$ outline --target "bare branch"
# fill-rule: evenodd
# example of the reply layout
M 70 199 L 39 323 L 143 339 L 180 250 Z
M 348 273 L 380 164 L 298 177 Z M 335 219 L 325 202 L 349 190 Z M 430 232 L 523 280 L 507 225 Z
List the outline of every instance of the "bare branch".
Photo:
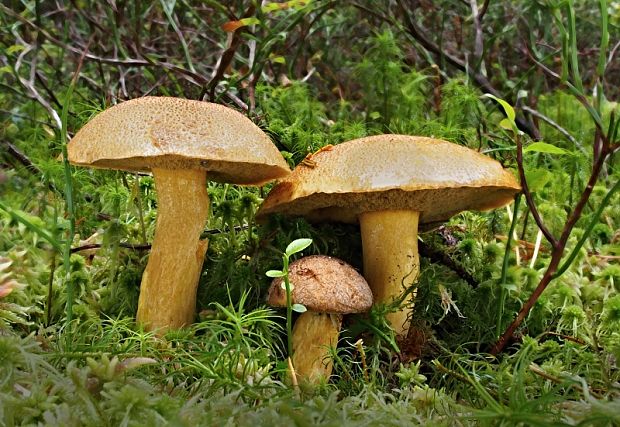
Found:
M 151 244 L 135 244 L 120 242 L 119 245 L 122 249 L 123 248 L 141 251 L 144 250 L 151 250 Z M 99 249 L 105 245 L 93 243 L 95 244 L 87 244 L 71 248 L 71 253 L 75 253 L 88 250 Z M 201 235 L 201 239 L 205 238 L 206 236 L 220 234 L 229 232 L 229 229 L 211 229 L 209 230 L 205 230 Z M 235 226 L 234 228 L 235 232 L 239 232 L 245 230 L 249 226 L 245 225 L 243 226 Z
M 201 86 L 206 84 L 210 81 L 200 74 L 196 73 L 184 68 L 171 63 L 154 60 L 149 58 L 141 59 L 127 59 L 105 58 L 90 53 L 86 53 L 85 58 L 99 62 L 115 65 L 121 65 L 139 67 L 158 66 L 176 73 L 183 75 L 185 79 L 196 85 Z M 54 44 L 73 53 L 81 56 L 85 50 L 83 46 L 77 47 L 65 43 L 53 36 L 48 32 L 13 11 L 0 3 L 0 9 L 9 15 L 37 31 L 37 33 Z
M 445 251 L 439 250 L 419 240 L 419 249 L 420 255 L 430 259 L 430 260 L 444 265 L 449 268 L 472 287 L 475 288 L 479 286 L 478 281 L 464 268 L 452 259 Z
M 53 119 L 54 125 L 59 129 L 63 128 L 60 117 L 58 113 L 47 100 L 42 97 L 34 85 L 34 74 L 31 73 L 35 70 L 35 66 L 33 63 L 30 69 L 32 80 L 25 79 L 20 74 L 20 69 L 26 55 L 31 52 L 34 48 L 33 46 L 28 44 L 17 36 L 18 41 L 24 46 L 24 50 L 20 54 L 17 59 L 13 68 L 18 81 L 26 91 L 28 97 L 35 100 L 45 108 Z
M 582 153 L 587 154 L 587 152 L 583 145 L 576 140 L 567 130 L 562 127 L 556 122 L 547 116 L 536 110 L 527 106 L 521 106 L 522 110 L 542 120 L 546 123 L 554 128 L 567 138 L 570 142 L 576 146 Z
M 2 145 L 6 146 L 6 152 L 18 162 L 25 167 L 25 169 L 34 175 L 43 178 L 43 172 L 24 154 L 21 150 L 11 143 L 7 141 L 2 141 Z M 52 181 L 47 181 L 47 185 L 50 190 L 55 192 L 59 192 L 59 191 Z
M 204 88 L 200 98 L 202 99 L 208 91 L 211 100 L 215 99 L 215 88 L 222 79 L 228 67 L 231 63 L 237 50 L 241 43 L 242 39 L 241 34 L 247 29 L 244 27 L 238 28 L 229 35 L 228 46 L 223 52 L 218 61 L 215 70 L 211 79 Z M 252 3 L 245 12 L 242 18 L 246 18 L 250 17 L 254 14 L 256 7 L 254 3 Z
M 480 9 L 478 17 L 479 20 L 481 23 L 488 9 L 490 2 L 490 0 L 484 0 L 484 2 L 481 8 Z
M 503 99 L 502 94 L 493 86 L 486 76 L 468 67 L 467 63 L 441 48 L 431 40 L 427 38 L 423 31 L 416 25 L 412 17 L 404 6 L 402 0 L 398 0 L 397 4 L 406 21 L 404 30 L 425 49 L 437 55 L 441 56 L 449 63 L 461 71 L 468 73 L 477 86 L 484 91 Z M 515 119 L 517 126 L 535 140 L 540 139 L 538 130 L 520 116 Z M 367 8 L 354 2 L 354 7 L 358 8 L 392 24 L 397 24 L 394 20 L 377 13 L 373 13 Z
M 495 355 L 502 351 L 513 335 L 516 330 L 527 316 L 541 295 L 549 284 L 554 278 L 565 249 L 566 244 L 574 226 L 581 215 L 588 201 L 606 158 L 606 155 L 600 155 L 595 161 L 593 165 L 593 169 L 587 184 L 580 198 L 569 217 L 559 239 L 553 249 L 550 262 L 541 280 L 536 288 L 519 312 L 516 317 L 492 348 L 490 352 Z
M 607 64 L 608 65 L 611 63 L 614 57 L 616 52 L 620 49 L 620 41 L 618 41 L 611 50 L 608 57 Z
M 472 12 L 472 17 L 474 24 L 475 35 L 474 44 L 474 67 L 476 71 L 481 71 L 482 58 L 484 50 L 483 36 L 482 29 L 480 21 L 477 0 L 469 0 L 470 7 Z

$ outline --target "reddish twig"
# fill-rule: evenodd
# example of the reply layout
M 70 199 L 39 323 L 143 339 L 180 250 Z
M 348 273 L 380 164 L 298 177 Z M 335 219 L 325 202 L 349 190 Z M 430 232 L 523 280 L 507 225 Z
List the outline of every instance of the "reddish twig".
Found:
M 244 27 L 240 27 L 235 29 L 230 40 L 229 46 L 224 51 L 218 61 L 216 69 L 214 74 L 210 81 L 206 84 L 200 97 L 201 100 L 207 92 L 211 101 L 215 99 L 215 89 L 224 76 L 226 71 L 232 62 L 235 54 L 242 41 L 241 35 L 247 29 Z M 254 14 L 256 7 L 254 3 L 251 3 L 241 19 L 250 17 Z
M 554 245 L 550 262 L 540 282 L 532 294 L 523 306 L 515 318 L 489 352 L 494 355 L 502 351 L 513 335 L 516 330 L 527 316 L 541 295 L 549 284 L 554 278 L 565 249 L 568 239 L 577 221 L 581 216 L 599 176 L 601 170 L 610 150 L 611 146 L 603 142 L 602 154 L 595 159 L 590 177 L 586 186 L 581 195 L 579 200 L 569 216 L 560 237 Z
M 485 0 L 479 11 L 478 18 L 480 22 L 482 21 L 488 9 L 490 2 L 490 0 Z
M 525 197 L 529 209 L 537 225 L 553 248 L 556 248 L 558 244 L 557 240 L 546 226 L 541 217 L 528 185 L 523 164 L 523 148 L 521 139 L 518 133 L 515 133 L 515 139 L 517 147 L 517 164 L 522 191 Z

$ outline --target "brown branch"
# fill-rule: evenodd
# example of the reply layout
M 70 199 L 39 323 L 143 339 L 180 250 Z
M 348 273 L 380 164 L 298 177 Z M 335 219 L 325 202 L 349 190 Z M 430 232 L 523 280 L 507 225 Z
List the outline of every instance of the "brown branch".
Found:
M 151 246 L 150 244 L 139 244 L 119 243 L 119 247 L 135 250 L 150 250 Z M 104 246 L 101 244 L 87 244 L 76 247 L 71 248 L 70 252 L 75 253 L 88 250 L 99 249 Z
M 561 76 L 552 70 L 544 64 L 537 59 L 530 50 L 528 47 L 527 50 L 528 54 L 533 62 L 538 66 L 547 74 L 552 77 L 556 79 L 563 85 L 569 89 L 571 93 L 589 112 L 592 107 L 586 96 L 577 89 L 573 84 L 568 81 L 564 81 Z M 596 128 L 600 131 L 601 135 L 604 135 L 604 131 L 601 127 L 601 123 L 592 116 Z
M 419 249 L 420 255 L 430 259 L 432 261 L 445 265 L 453 271 L 473 288 L 478 287 L 479 283 L 474 277 L 455 261 L 444 251 L 434 248 L 423 242 L 419 241 Z
M 492 348 L 491 347 L 490 354 L 497 355 L 502 351 L 513 335 L 516 330 L 521 324 L 532 308 L 540 296 L 552 279 L 554 274 L 558 267 L 561 256 L 562 250 L 559 251 L 560 256 L 557 256 L 559 250 L 555 249 L 553 252 L 552 258 L 549 265 L 537 287 L 528 300 L 523 306 L 515 318 Z
M 540 282 L 530 297 L 522 307 L 516 317 L 492 348 L 491 353 L 495 355 L 501 352 L 533 307 L 550 282 L 554 279 L 567 243 L 573 229 L 589 200 L 600 174 L 606 159 L 612 152 L 614 146 L 601 128 L 599 122 L 591 115 L 596 127 L 593 144 L 593 158 L 592 170 L 588 182 L 575 206 L 570 213 L 558 240 L 554 241 L 552 254 L 550 262 Z M 558 79 L 569 88 L 575 97 L 588 109 L 592 108 L 584 94 L 579 91 L 569 82 L 563 82 L 559 75 L 537 60 L 528 49 L 528 53 L 534 62 L 538 65 L 548 74 Z M 519 136 L 516 134 L 517 150 L 517 160 L 524 193 L 531 197 L 523 171 L 522 158 L 522 146 Z M 530 200 L 528 197 L 528 204 L 535 219 L 536 215 L 534 210 L 535 206 L 530 204 Z M 545 229 L 540 228 L 548 239 Z
M 405 31 L 424 48 L 429 51 L 444 58 L 450 64 L 456 68 L 468 74 L 479 88 L 499 98 L 503 98 L 502 94 L 493 86 L 486 76 L 472 69 L 467 63 L 441 48 L 431 40 L 427 38 L 423 31 L 416 25 L 413 19 L 400 0 L 397 3 L 399 9 L 405 18 Z M 518 127 L 536 141 L 540 139 L 539 131 L 533 126 L 521 117 L 517 117 L 515 121 Z M 395 20 L 373 11 L 357 3 L 353 3 L 353 6 L 380 19 L 393 25 L 399 25 Z
M 26 170 L 32 174 L 43 178 L 43 172 L 22 152 L 16 146 L 11 143 L 7 141 L 2 141 L 2 145 L 6 146 L 6 152 L 12 157 L 19 163 L 24 166 Z M 51 191 L 55 192 L 59 192 L 58 188 L 51 181 L 47 180 L 46 184 Z
M 60 130 L 62 126 L 59 114 L 50 104 L 46 99 L 42 97 L 34 85 L 34 76 L 33 74 L 36 70 L 36 59 L 31 62 L 31 78 L 27 80 L 20 75 L 19 71 L 22 65 L 23 60 L 27 54 L 34 50 L 34 46 L 27 43 L 18 36 L 18 40 L 24 48 L 17 58 L 13 67 L 14 73 L 17 80 L 26 91 L 26 96 L 31 99 L 35 100 L 45 108 L 52 118 L 55 126 Z M 5 63 L 8 65 L 6 58 L 0 58 Z
M 57 107 L 58 108 L 62 110 L 63 107 L 54 93 L 48 86 L 45 81 L 41 73 L 37 70 L 35 70 L 35 77 L 36 79 L 41 85 L 48 96 Z
M 469 0 L 470 7 L 472 12 L 472 17 L 474 24 L 475 35 L 474 40 L 474 68 L 476 71 L 480 71 L 482 62 L 482 58 L 484 50 L 484 46 L 482 29 L 480 19 L 480 14 L 477 3 L 477 0 Z
M 548 267 L 538 285 L 530 297 L 522 307 L 516 317 L 492 348 L 490 352 L 495 355 L 502 351 L 513 335 L 516 330 L 527 316 L 541 295 L 549 284 L 555 277 L 556 272 L 563 255 L 566 244 L 574 226 L 579 219 L 597 181 L 601 170 L 607 155 L 601 155 L 593 165 L 593 169 L 586 187 L 582 193 L 580 199 L 568 219 L 560 237 L 553 249 L 551 259 Z
M 618 41 L 611 50 L 607 61 L 607 64 L 609 64 L 612 62 L 613 58 L 620 47 L 620 41 Z
M 594 164 L 589 180 L 580 198 L 568 219 L 559 240 L 559 245 L 563 248 L 566 244 L 573 228 L 580 217 L 584 209 L 597 182 L 604 163 L 607 157 L 607 153 L 602 153 Z
M 554 249 L 558 244 L 557 240 L 545 225 L 539 212 L 536 204 L 533 199 L 533 196 L 528 185 L 523 164 L 523 148 L 521 139 L 518 133 L 515 133 L 515 137 L 517 152 L 517 164 L 520 181 L 522 188 L 522 192 L 525 196 L 528 207 L 537 225 L 545 237 Z
M 128 59 L 106 58 L 87 53 L 83 56 L 90 60 L 113 65 L 119 65 L 139 67 L 158 66 L 182 75 L 189 81 L 197 85 L 206 85 L 209 81 L 206 77 L 171 63 L 154 60 L 147 57 L 144 59 Z M 0 9 L 12 17 L 29 26 L 36 31 L 40 35 L 54 44 L 73 53 L 81 56 L 85 50 L 83 46 L 80 48 L 65 43 L 58 39 L 42 28 L 31 22 L 0 3 Z
M 151 250 L 151 244 L 135 244 L 120 242 L 119 246 L 123 248 L 135 250 Z M 87 244 L 71 248 L 70 252 L 75 253 L 83 251 L 102 248 L 104 246 L 101 244 Z M 206 230 L 201 234 L 201 239 L 203 239 L 207 236 L 212 235 L 226 233 L 231 230 L 225 229 L 209 229 L 211 230 Z M 243 226 L 235 226 L 234 229 L 237 232 L 244 230 L 249 227 L 245 225 Z
M 585 341 L 581 339 L 567 335 L 558 333 L 557 332 L 547 331 L 540 336 L 540 338 L 550 335 L 556 337 L 569 341 L 582 345 L 586 345 Z
M 216 70 L 210 81 L 206 84 L 200 97 L 201 100 L 208 91 L 209 94 L 209 99 L 213 101 L 215 97 L 215 88 L 223 78 L 226 71 L 232 62 L 235 54 L 242 40 L 241 36 L 246 29 L 245 27 L 240 27 L 235 30 L 232 35 L 229 46 L 223 52 L 218 61 Z M 256 7 L 254 3 L 251 3 L 241 19 L 250 17 L 254 14 Z
M 527 106 L 521 106 L 520 108 L 524 111 L 534 116 L 543 121 L 549 125 L 554 128 L 563 135 L 574 145 L 581 151 L 586 154 L 585 149 L 582 144 L 577 141 L 570 133 L 556 122 L 547 116 L 536 110 Z
M 544 371 L 541 367 L 534 363 L 529 364 L 529 370 L 535 374 L 540 376 L 545 379 L 553 382 L 557 384 L 564 384 L 568 381 L 552 375 Z M 568 384 L 579 392 L 584 393 L 584 388 L 579 384 L 573 383 Z M 598 398 L 602 398 L 602 394 L 588 386 L 588 392 Z
M 490 0 L 485 0 L 479 12 L 479 20 L 481 23 L 488 9 L 490 2 Z

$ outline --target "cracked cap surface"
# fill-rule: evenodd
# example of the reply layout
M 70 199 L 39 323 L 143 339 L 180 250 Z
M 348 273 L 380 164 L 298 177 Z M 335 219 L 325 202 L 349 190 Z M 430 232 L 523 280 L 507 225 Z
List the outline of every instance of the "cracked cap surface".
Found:
M 221 105 L 172 97 L 143 97 L 121 103 L 100 113 L 85 125 L 68 144 L 68 158 L 71 163 L 83 166 L 134 171 L 148 171 L 152 168 L 181 169 L 206 169 L 211 180 L 236 184 L 256 185 L 289 175 L 290 170 L 286 162 L 274 144 L 255 124 L 241 113 Z
M 435 225 L 464 210 L 487 210 L 502 206 L 512 201 L 514 194 L 520 191 L 520 186 L 512 174 L 502 168 L 499 162 L 470 149 L 453 143 L 431 138 L 392 134 L 373 136 L 349 141 L 319 152 L 312 156 L 309 162 L 300 163 L 290 175 L 277 184 L 268 195 L 257 214 L 258 219 L 275 212 L 294 216 L 305 216 L 311 221 L 332 221 L 355 223 L 362 212 L 396 209 L 416 210 L 420 212 L 420 224 Z

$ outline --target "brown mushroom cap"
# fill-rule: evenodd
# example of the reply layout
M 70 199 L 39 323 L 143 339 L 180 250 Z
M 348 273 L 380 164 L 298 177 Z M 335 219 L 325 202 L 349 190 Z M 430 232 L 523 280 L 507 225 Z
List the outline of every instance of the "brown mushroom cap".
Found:
M 420 211 L 420 224 L 431 224 L 446 220 L 457 213 L 466 210 L 487 210 L 507 204 L 521 188 L 515 178 L 496 161 L 468 148 L 441 140 L 423 137 L 400 135 L 379 135 L 349 141 L 319 152 L 311 157 L 310 161 L 298 165 L 291 174 L 272 189 L 256 216 L 261 217 L 277 212 L 289 215 L 302 216 L 315 221 L 335 221 L 355 223 L 360 213 L 392 209 L 403 209 Z
M 278 150 L 268 137 L 246 117 L 239 112 L 217 104 L 170 97 L 144 97 L 121 103 L 100 113 L 81 129 L 68 145 L 68 158 L 72 163 L 91 167 L 137 171 L 148 171 L 152 168 L 179 169 L 204 169 L 209 171 L 209 179 L 222 182 L 257 185 L 290 174 L 288 166 Z
M 367 311 L 372 305 L 373 300 L 372 293 L 366 281 L 353 267 L 341 260 L 332 257 L 320 255 L 315 255 L 302 258 L 290 264 L 289 269 L 289 279 L 293 287 L 291 294 L 293 303 L 303 304 L 309 310 L 322 313 L 339 314 L 357 313 Z M 286 291 L 282 288 L 283 278 L 276 278 L 272 282 L 268 295 L 268 304 L 281 307 L 286 306 Z

